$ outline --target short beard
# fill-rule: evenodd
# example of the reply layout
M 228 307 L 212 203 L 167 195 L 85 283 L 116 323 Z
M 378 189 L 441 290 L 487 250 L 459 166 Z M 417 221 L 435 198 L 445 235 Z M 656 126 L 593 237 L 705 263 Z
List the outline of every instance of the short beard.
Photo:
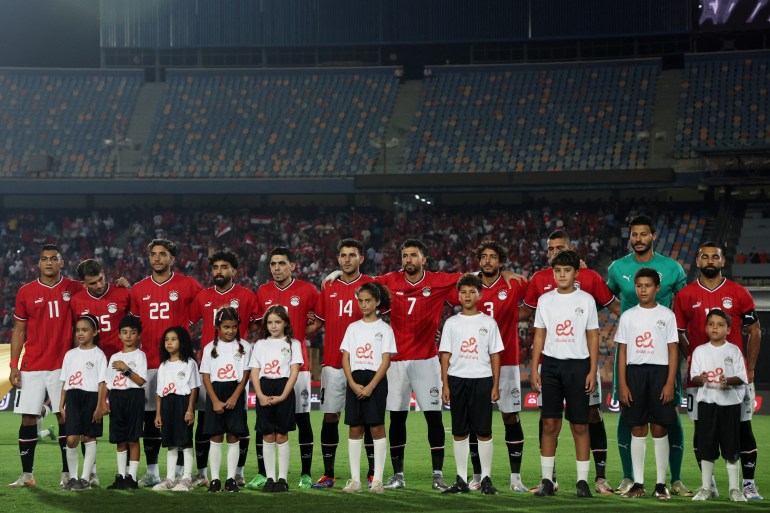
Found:
M 718 276 L 721 270 L 716 268 L 709 267 L 705 267 L 700 269 L 702 275 L 710 279 L 715 277 Z

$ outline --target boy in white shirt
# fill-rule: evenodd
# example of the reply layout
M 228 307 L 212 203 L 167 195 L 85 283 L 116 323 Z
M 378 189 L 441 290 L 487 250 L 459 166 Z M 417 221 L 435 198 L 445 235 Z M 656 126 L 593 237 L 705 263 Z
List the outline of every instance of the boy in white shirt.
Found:
M 678 360 L 678 337 L 674 312 L 656 302 L 656 295 L 660 288 L 660 276 L 656 270 L 646 267 L 638 270 L 634 278 L 635 289 L 639 304 L 623 313 L 620 319 L 615 339 L 618 344 L 618 371 L 619 397 L 622 405 L 621 414 L 632 429 L 631 453 L 635 483 L 622 497 L 635 498 L 644 496 L 644 468 L 647 431 L 649 426 L 653 437 L 656 462 L 656 483 L 653 496 L 661 500 L 671 499 L 665 484 L 669 454 L 669 441 L 666 426 L 676 423 L 677 413 L 673 400 Z
M 696 431 L 699 453 L 702 459 L 702 486 L 693 498 L 694 502 L 708 500 L 712 497 L 711 488 L 714 464 L 720 453 L 725 460 L 729 481 L 729 494 L 732 501 L 743 502 L 747 501 L 740 488 L 739 478 L 740 428 L 741 404 L 745 395 L 745 386 L 748 381 L 745 363 L 740 349 L 735 345 L 725 340 L 730 331 L 731 319 L 725 312 L 719 309 L 711 309 L 706 317 L 706 330 L 710 343 L 698 346 L 692 354 L 690 371 L 691 381 L 699 386 L 696 398 L 698 405 L 698 421 Z
M 478 439 L 478 450 L 482 473 L 480 488 L 482 494 L 495 495 L 497 491 L 490 479 L 493 449 L 492 438 L 492 404 L 499 399 L 500 352 L 504 349 L 498 326 L 493 318 L 479 312 L 477 305 L 480 298 L 483 285 L 478 275 L 469 273 L 462 276 L 457 283 L 462 311 L 445 322 L 439 347 L 443 388 L 442 400 L 446 403 L 451 403 L 452 429 L 457 475 L 455 483 L 441 493 L 446 494 L 469 493 L 470 489 L 467 483 L 467 467 L 469 452 L 469 435 L 472 431 Z
M 588 431 L 590 396 L 596 388 L 596 374 L 598 362 L 599 331 L 596 304 L 591 295 L 576 288 L 575 281 L 579 271 L 580 259 L 575 251 L 567 250 L 557 254 L 551 261 L 557 288 L 539 297 L 536 312 L 532 362 L 539 362 L 542 353 L 544 357 L 540 372 L 533 364 L 530 381 L 534 389 L 541 393 L 542 403 L 543 434 L 541 441 L 541 455 L 542 485 L 536 496 L 554 496 L 553 474 L 556 446 L 562 423 L 562 413 L 566 402 L 565 418 L 569 421 L 576 449 L 578 481 L 576 485 L 577 497 L 592 497 L 587 481 L 590 464 L 590 443 Z

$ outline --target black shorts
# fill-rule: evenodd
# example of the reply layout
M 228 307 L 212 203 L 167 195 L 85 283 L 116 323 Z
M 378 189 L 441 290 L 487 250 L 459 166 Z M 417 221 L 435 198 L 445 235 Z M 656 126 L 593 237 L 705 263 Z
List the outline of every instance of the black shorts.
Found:
M 632 426 L 640 426 L 652 423 L 664 426 L 676 423 L 677 415 L 676 404 L 672 401 L 664 405 L 659 398 L 668 378 L 668 365 L 642 364 L 644 365 L 628 365 L 626 372 L 626 382 L 630 390 L 632 398 L 631 407 L 621 407 L 621 414 L 628 424 Z
M 193 438 L 193 427 L 185 423 L 184 418 L 189 406 L 190 395 L 183 395 L 171 394 L 161 398 L 161 419 L 162 423 L 161 432 L 162 447 L 188 447 L 192 444 Z
M 377 385 L 369 398 L 361 400 L 356 397 L 350 387 L 346 387 L 345 410 L 345 424 L 350 426 L 371 425 L 380 425 L 385 423 L 385 413 L 388 390 L 387 379 L 385 376 Z M 354 381 L 359 384 L 364 386 L 368 385 L 376 374 L 376 371 L 366 370 L 357 370 L 351 373 Z
M 76 389 L 71 389 L 66 392 L 65 406 L 66 412 L 66 418 L 65 427 L 67 435 L 82 435 L 95 438 L 103 436 L 103 423 L 99 423 L 93 422 L 93 415 L 97 407 L 98 401 L 98 392 L 93 392 Z
M 221 415 L 214 412 L 211 397 L 207 396 L 202 432 L 207 436 L 217 435 L 226 433 L 235 435 L 240 437 L 248 434 L 248 429 L 245 416 L 244 404 L 244 395 L 241 394 L 232 410 L 225 409 Z M 219 399 L 224 402 L 230 397 L 239 385 L 237 381 L 217 382 L 211 382 L 214 391 Z
M 295 408 L 295 395 L 293 389 L 285 400 L 277 405 L 265 407 L 261 406 L 258 399 L 256 406 L 257 419 L 256 430 L 263 434 L 269 434 L 274 433 L 285 434 L 296 429 Z M 270 396 L 278 396 L 282 395 L 289 378 L 271 379 L 262 377 L 260 380 L 260 385 L 263 395 Z
M 710 403 L 698 402 L 698 419 L 696 429 L 696 435 L 698 443 L 698 454 L 701 459 L 711 461 L 718 459 L 720 453 L 725 460 L 732 461 L 740 458 L 740 426 L 741 404 L 725 406 Z
M 448 382 L 450 393 L 450 408 L 452 423 L 452 435 L 457 436 L 466 436 L 471 432 L 479 436 L 487 437 L 492 435 L 492 421 L 493 407 L 491 401 L 491 393 L 494 381 L 492 377 L 476 378 L 462 378 L 449 375 Z
M 131 388 L 123 390 L 110 390 L 108 394 L 110 409 L 109 438 L 110 443 L 115 444 L 126 442 L 136 442 L 143 436 L 144 404 L 145 399 L 144 390 L 140 388 Z
M 545 356 L 541 368 L 542 394 L 542 403 L 541 418 L 562 418 L 562 412 L 565 411 L 565 417 L 569 422 L 579 424 L 587 424 L 589 419 L 589 395 L 585 393 L 585 382 L 590 370 L 590 359 L 586 358 L 582 360 L 574 359 L 561 360 L 551 357 Z

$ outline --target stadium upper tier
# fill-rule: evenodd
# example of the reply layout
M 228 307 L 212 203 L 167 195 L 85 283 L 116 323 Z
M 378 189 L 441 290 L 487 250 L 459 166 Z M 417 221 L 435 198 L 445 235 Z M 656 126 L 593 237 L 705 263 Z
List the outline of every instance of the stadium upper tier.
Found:
M 49 155 L 54 161 L 53 169 L 57 176 L 108 176 L 113 173 L 114 159 L 104 140 L 114 140 L 117 133 L 125 133 L 136 98 L 143 81 L 143 73 L 134 71 L 70 70 L 0 70 L 0 176 L 18 176 L 24 174 L 31 158 L 42 155 Z
M 770 109 L 770 97 L 767 92 L 770 87 L 770 52 L 745 55 L 722 54 L 716 55 L 694 55 L 686 57 L 679 103 L 675 152 L 675 158 L 692 158 L 698 155 L 699 150 L 718 150 L 764 148 L 766 152 L 770 147 L 770 121 L 767 116 Z
M 370 172 L 376 161 L 379 150 L 370 143 L 383 136 L 396 94 L 397 84 L 392 67 L 372 70 L 340 70 L 170 72 L 164 93 L 157 111 L 146 154 L 147 162 L 141 175 L 149 177 L 290 177 L 354 175 Z
M 660 68 L 659 60 L 630 62 L 516 66 L 500 68 L 449 68 L 437 70 L 432 77 L 424 82 L 421 100 L 408 146 L 407 170 L 438 173 L 450 171 L 467 172 L 543 171 L 597 169 L 633 169 L 645 167 L 648 150 L 648 139 L 636 137 L 640 131 L 649 131 L 656 81 Z

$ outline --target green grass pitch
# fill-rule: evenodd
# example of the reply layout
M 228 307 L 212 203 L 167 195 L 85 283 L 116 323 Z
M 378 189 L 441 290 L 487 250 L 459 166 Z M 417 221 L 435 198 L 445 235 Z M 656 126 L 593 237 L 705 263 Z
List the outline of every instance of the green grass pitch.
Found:
M 289 494 L 266 494 L 248 491 L 237 494 L 207 494 L 203 489 L 187 493 L 157 492 L 142 490 L 131 492 L 112 492 L 102 489 L 79 492 L 64 492 L 58 488 L 60 461 L 58 445 L 54 441 L 39 442 L 36 452 L 36 488 L 12 489 L 4 486 L 18 477 L 20 470 L 17 441 L 19 418 L 11 413 L 0 413 L 0 511 L 7 512 L 70 511 L 107 513 L 130 511 L 252 511 L 256 508 L 268 507 L 273 510 L 322 512 L 365 511 L 372 513 L 383 511 L 550 511 L 591 511 L 596 512 L 673 510 L 723 511 L 727 510 L 766 511 L 770 510 L 770 500 L 732 505 L 727 498 L 727 478 L 723 460 L 717 461 L 715 472 L 721 497 L 706 503 L 694 503 L 688 498 L 675 497 L 664 504 L 650 497 L 634 500 L 595 495 L 593 499 L 577 499 L 574 494 L 575 468 L 574 449 L 567 425 L 563 429 L 557 454 L 557 475 L 562 490 L 554 498 L 537 498 L 530 494 L 515 494 L 508 490 L 509 470 L 500 415 L 495 416 L 493 481 L 501 492 L 498 496 L 487 497 L 475 492 L 466 496 L 442 496 L 431 488 L 431 468 L 425 423 L 422 413 L 409 414 L 405 471 L 407 490 L 387 491 L 382 497 L 363 493 L 350 497 L 339 491 L 348 475 L 346 426 L 341 426 L 341 442 L 337 455 L 338 489 L 316 491 L 295 489 L 300 473 L 298 451 L 294 444 L 289 479 L 292 488 Z M 526 486 L 535 486 L 540 478 L 537 436 L 537 412 L 526 412 L 521 415 L 526 438 L 522 476 Z M 770 497 L 770 465 L 766 456 L 770 447 L 770 417 L 756 416 L 753 422 L 759 448 L 757 483 L 760 491 Z M 605 414 L 609 442 L 607 475 L 611 485 L 617 486 L 621 475 L 615 437 L 617 414 Z M 693 490 L 699 486 L 700 474 L 691 451 L 692 423 L 683 415 L 687 448 L 683 467 L 683 481 Z M 112 482 L 116 464 L 114 446 L 100 440 L 97 461 L 99 474 L 103 487 Z M 320 477 L 323 467 L 319 444 L 321 413 L 312 412 L 316 440 L 313 467 L 313 479 Z M 455 475 L 449 414 L 445 413 L 444 422 L 447 429 L 447 448 L 444 472 L 449 483 Z M 646 471 L 647 482 L 654 478 L 653 444 L 648 439 Z M 252 445 L 247 466 L 247 481 L 256 474 L 256 460 Z M 389 459 L 384 470 L 386 479 L 392 472 Z M 160 469 L 165 470 L 165 452 L 161 452 Z M 255 424 L 251 411 L 249 425 Z M 142 462 L 140 476 L 145 471 Z M 47 423 L 54 422 L 52 415 Z M 366 470 L 365 460 L 361 469 Z M 594 475 L 592 464 L 591 483 Z

